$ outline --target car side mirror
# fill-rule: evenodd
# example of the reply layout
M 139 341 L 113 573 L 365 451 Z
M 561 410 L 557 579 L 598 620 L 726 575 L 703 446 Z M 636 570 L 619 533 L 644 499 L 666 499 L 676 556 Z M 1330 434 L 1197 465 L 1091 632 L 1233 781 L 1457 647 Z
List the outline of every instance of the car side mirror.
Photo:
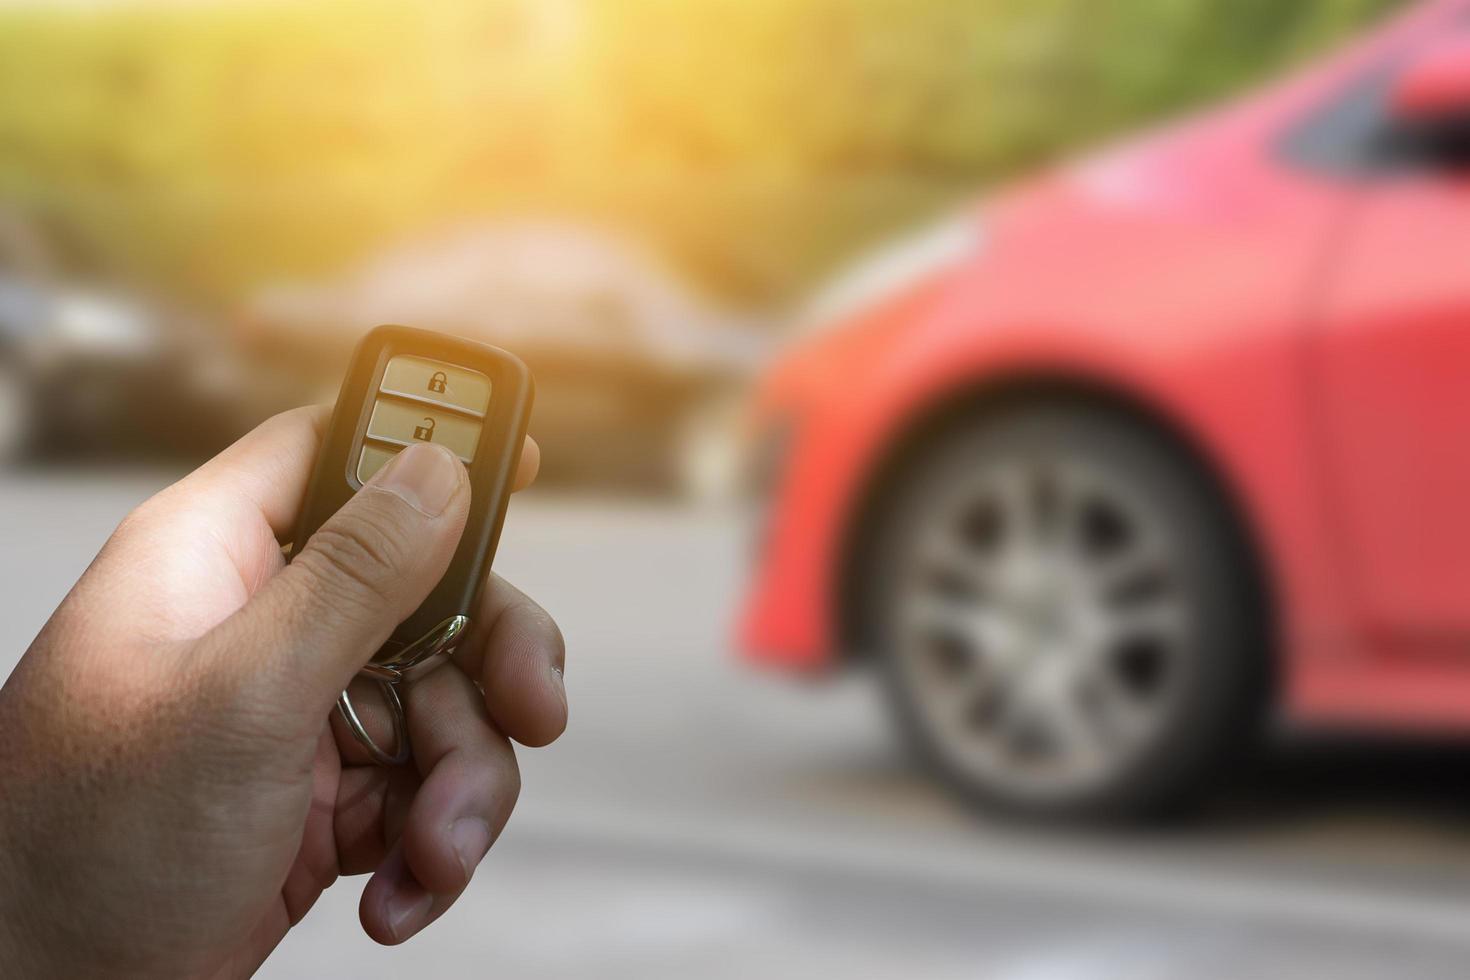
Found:
M 1458 37 L 1434 44 L 1411 60 L 1393 83 L 1388 94 L 1388 113 L 1391 123 L 1387 146 L 1394 155 L 1450 169 L 1470 169 L 1470 38 Z
M 1470 38 L 1458 38 L 1436 44 L 1414 58 L 1401 73 L 1391 88 L 1389 102 L 1390 115 L 1400 125 L 1415 129 L 1452 127 L 1465 129 L 1470 122 Z

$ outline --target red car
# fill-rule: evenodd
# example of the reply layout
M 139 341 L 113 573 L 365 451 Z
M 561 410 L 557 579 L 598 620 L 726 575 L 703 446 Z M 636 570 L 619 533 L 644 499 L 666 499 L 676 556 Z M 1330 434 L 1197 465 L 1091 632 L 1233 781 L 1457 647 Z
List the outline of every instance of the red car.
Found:
M 754 412 L 766 503 L 756 574 L 740 621 L 741 645 L 754 662 L 810 674 L 866 658 L 878 667 L 901 725 L 923 758 L 969 796 L 1035 815 L 1126 818 L 1173 806 L 1202 787 L 1270 710 L 1296 720 L 1395 728 L 1470 729 L 1470 1 L 1430 0 L 1283 84 L 993 197 L 956 221 L 899 247 L 850 279 L 812 331 L 763 381 Z

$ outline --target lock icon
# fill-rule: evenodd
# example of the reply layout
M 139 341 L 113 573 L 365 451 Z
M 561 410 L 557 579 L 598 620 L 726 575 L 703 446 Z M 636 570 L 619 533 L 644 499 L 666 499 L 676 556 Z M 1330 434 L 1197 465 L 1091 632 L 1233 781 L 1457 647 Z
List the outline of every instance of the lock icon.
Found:
M 428 383 L 428 390 L 437 393 L 446 393 L 447 377 L 443 371 L 433 373 Z
M 427 425 L 420 425 L 415 427 L 413 437 L 416 440 L 431 442 L 436 422 L 432 417 L 425 417 L 424 421 Z

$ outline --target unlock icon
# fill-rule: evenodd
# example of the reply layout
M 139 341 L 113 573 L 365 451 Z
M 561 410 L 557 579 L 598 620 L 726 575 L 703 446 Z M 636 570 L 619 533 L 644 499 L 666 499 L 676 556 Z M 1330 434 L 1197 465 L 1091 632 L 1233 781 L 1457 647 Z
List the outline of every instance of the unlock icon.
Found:
M 416 440 L 431 442 L 436 422 L 432 417 L 426 417 L 422 420 L 427 424 L 422 424 L 415 427 L 413 437 Z

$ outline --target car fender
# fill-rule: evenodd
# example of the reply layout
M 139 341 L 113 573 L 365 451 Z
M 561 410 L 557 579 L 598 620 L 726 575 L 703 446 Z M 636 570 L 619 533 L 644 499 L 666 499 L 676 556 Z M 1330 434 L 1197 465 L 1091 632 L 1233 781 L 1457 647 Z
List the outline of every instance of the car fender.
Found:
M 1000 302 L 977 303 L 973 281 L 911 298 L 909 304 L 884 311 L 885 322 L 838 348 L 808 383 L 829 387 L 805 400 L 813 409 L 794 421 L 787 467 L 768 516 L 765 586 L 754 594 L 743 619 L 742 634 L 750 656 L 807 671 L 840 664 L 843 641 L 840 602 L 844 562 L 865 513 L 863 506 L 886 467 L 935 414 L 965 399 L 1030 381 L 1103 392 L 1137 407 L 1190 446 L 1242 518 L 1283 613 L 1277 645 L 1284 651 L 1341 651 L 1347 634 L 1346 615 L 1326 544 L 1330 530 L 1318 502 L 1313 447 L 1295 331 L 1242 329 L 1211 337 L 1180 327 L 1188 343 L 1159 342 L 1159 337 L 1096 317 L 1090 321 L 1025 316 L 999 321 Z M 887 344 L 885 334 L 902 322 L 906 335 L 902 345 Z M 1295 656 L 1285 666 L 1289 686 L 1301 663 Z

